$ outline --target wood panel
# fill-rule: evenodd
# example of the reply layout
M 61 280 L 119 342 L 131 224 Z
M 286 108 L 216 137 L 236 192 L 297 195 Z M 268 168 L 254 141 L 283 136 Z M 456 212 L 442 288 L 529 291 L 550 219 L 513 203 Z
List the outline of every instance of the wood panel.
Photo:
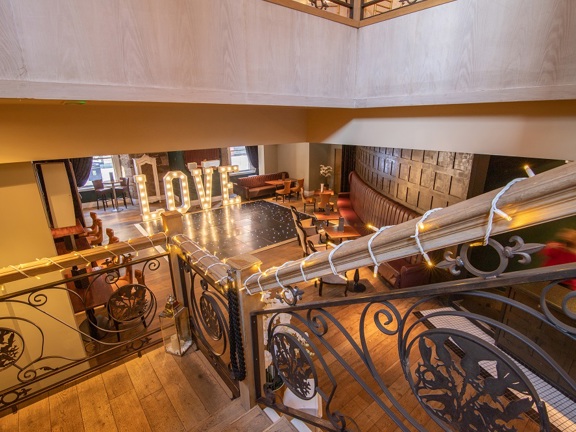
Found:
M 519 0 L 486 3 L 480 0 L 457 1 L 359 29 L 263 1 L 243 0 L 179 0 L 170 2 L 152 1 L 143 6 L 140 1 L 83 2 L 48 0 L 39 5 L 32 0 L 8 0 L 0 8 L 0 32 L 3 42 L 0 52 L 0 96 L 5 97 L 246 104 L 339 107 L 364 107 L 529 100 L 569 99 L 576 97 L 575 60 L 571 50 L 576 43 L 576 8 L 569 1 L 526 2 Z
M 487 2 L 480 0 L 457 1 L 361 29 L 358 47 L 358 83 L 356 95 L 358 106 L 367 107 L 521 100 L 569 99 L 574 97 L 576 78 L 573 72 L 576 60 L 571 54 L 572 48 L 576 43 L 576 9 L 572 3 L 560 0 L 544 2 L 527 2 L 520 0 L 501 2 Z
M 461 153 L 373 147 L 357 147 L 356 172 L 371 186 L 385 195 L 421 213 L 436 207 L 444 207 L 465 200 L 467 197 L 474 156 L 468 153 Z
M 215 2 L 204 0 L 153 1 L 143 5 L 137 0 L 106 2 L 89 1 L 80 5 L 73 1 L 47 0 L 40 5 L 28 0 L 10 1 L 0 13 L 0 27 L 6 42 L 5 55 L 0 55 L 1 94 L 5 97 L 25 97 L 106 100 L 134 100 L 196 102 L 278 104 L 277 95 L 284 95 L 289 105 L 325 103 L 331 106 L 350 106 L 355 76 L 355 55 L 356 29 L 262 1 L 226 0 Z M 30 83 L 17 89 L 12 87 L 15 82 Z

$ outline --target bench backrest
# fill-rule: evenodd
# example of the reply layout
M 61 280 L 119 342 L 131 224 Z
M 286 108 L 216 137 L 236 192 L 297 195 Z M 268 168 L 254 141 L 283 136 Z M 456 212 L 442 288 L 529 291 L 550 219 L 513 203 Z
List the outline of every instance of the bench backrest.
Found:
M 392 225 L 397 225 L 412 219 L 420 217 L 420 214 L 390 199 L 374 189 L 362 180 L 356 172 L 351 172 L 349 177 L 350 187 L 350 200 L 354 210 L 360 219 L 366 224 L 371 224 L 377 227 Z M 417 263 L 421 261 L 421 255 L 416 255 L 405 259 L 413 263 Z
M 282 174 L 286 178 L 290 177 L 287 172 L 280 172 L 276 173 L 259 175 L 255 175 L 239 178 L 235 181 L 238 185 L 250 188 L 259 187 L 266 185 L 265 181 L 277 180 L 282 179 Z

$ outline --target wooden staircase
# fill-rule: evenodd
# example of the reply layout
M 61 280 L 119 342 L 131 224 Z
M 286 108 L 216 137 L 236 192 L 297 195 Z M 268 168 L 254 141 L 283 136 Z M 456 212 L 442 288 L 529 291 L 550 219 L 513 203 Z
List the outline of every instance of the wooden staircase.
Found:
M 243 432 L 247 431 L 254 432 L 281 432 L 298 431 L 286 417 L 279 417 L 274 423 L 269 417 L 260 407 L 256 406 L 246 412 L 237 398 L 227 406 L 204 420 L 189 432 L 218 432 L 222 431 L 231 432 Z
M 246 412 L 239 399 L 232 400 L 209 363 L 199 351 L 190 350 L 182 357 L 166 354 L 161 345 L 141 355 L 93 373 L 88 376 L 51 391 L 31 402 L 21 404 L 15 414 L 7 409 L 0 413 L 0 431 L 38 432 L 38 425 L 42 425 L 41 430 L 66 432 L 91 431 L 158 432 L 164 431 L 185 432 L 225 431 L 276 432 L 304 430 L 295 428 L 285 417 L 277 417 L 274 422 L 257 406 Z

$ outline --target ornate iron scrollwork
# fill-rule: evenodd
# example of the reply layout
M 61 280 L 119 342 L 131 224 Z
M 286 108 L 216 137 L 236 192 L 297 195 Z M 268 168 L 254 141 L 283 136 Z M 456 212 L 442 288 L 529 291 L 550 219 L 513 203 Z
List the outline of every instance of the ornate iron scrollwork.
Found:
M 22 355 L 24 351 L 24 342 L 22 336 L 13 329 L 5 328 L 0 328 L 0 371 L 16 363 Z
M 452 258 L 452 253 L 448 250 L 444 256 L 444 260 L 436 265 L 436 267 L 447 269 L 454 275 L 460 275 L 461 271 L 460 268 L 463 267 L 473 275 L 485 278 L 496 277 L 502 274 L 507 268 L 511 258 L 518 256 L 520 264 L 529 264 L 531 261 L 531 254 L 535 253 L 541 250 L 544 246 L 543 244 L 531 243 L 525 244 L 522 238 L 518 236 L 512 236 L 509 241 L 514 245 L 505 247 L 494 239 L 490 238 L 487 245 L 495 250 L 499 258 L 499 263 L 496 269 L 489 271 L 483 271 L 474 266 L 471 262 L 470 257 L 470 251 L 472 247 L 479 246 L 477 242 L 462 245 L 459 256 Z
M 222 320 L 217 311 L 218 307 L 216 304 L 215 300 L 207 295 L 202 294 L 200 298 L 200 309 L 203 326 L 207 334 L 215 341 L 221 340 L 223 333 L 223 326 Z
M 315 396 L 318 379 L 318 375 L 311 357 L 307 350 L 294 335 L 282 332 L 273 335 L 270 341 L 269 351 L 271 352 L 274 365 L 276 369 L 290 390 L 301 399 L 308 400 Z
M 432 329 L 421 333 L 413 339 L 407 349 L 406 356 L 417 345 L 421 360 L 411 372 L 408 362 L 404 362 L 405 372 L 417 398 L 427 412 L 431 414 L 439 424 L 459 430 L 511 431 L 517 430 L 509 423 L 531 410 L 533 406 L 538 407 L 542 419 L 546 422 L 546 412 L 533 385 L 520 369 L 511 359 L 488 343 L 474 336 L 458 330 Z M 496 376 L 483 374 L 482 363 L 492 363 Z M 449 342 L 455 344 L 464 354 L 460 357 L 448 349 Z M 515 398 L 506 397 L 506 393 L 511 391 L 515 394 Z

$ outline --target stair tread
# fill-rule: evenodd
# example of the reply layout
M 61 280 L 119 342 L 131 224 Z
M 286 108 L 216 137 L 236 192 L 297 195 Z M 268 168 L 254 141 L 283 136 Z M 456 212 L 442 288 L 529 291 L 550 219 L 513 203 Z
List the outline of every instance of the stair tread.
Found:
M 246 411 L 243 406 L 239 398 L 234 400 L 217 412 L 205 419 L 193 428 L 190 432 L 215 432 L 224 430 L 223 425 L 227 425 L 247 412 Z
M 230 427 L 226 429 L 228 432 L 262 431 L 272 424 L 272 422 L 268 416 L 257 406 L 255 406 L 247 412 L 238 418 L 230 424 Z
M 285 417 L 281 417 L 281 418 L 264 430 L 263 432 L 289 432 L 294 431 L 298 432 L 298 429 Z

